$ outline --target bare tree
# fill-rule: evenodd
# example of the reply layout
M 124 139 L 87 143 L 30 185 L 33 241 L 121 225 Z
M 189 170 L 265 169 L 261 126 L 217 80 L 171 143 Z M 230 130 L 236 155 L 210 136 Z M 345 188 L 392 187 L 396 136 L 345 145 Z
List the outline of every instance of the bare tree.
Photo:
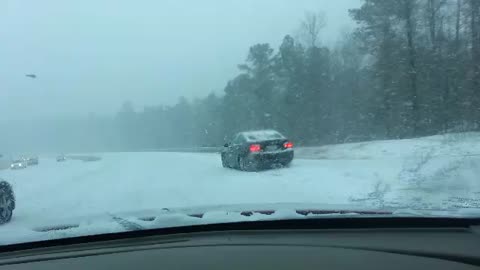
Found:
M 312 12 L 306 12 L 304 18 L 301 23 L 300 31 L 302 39 L 306 42 L 307 45 L 313 47 L 318 46 L 318 40 L 321 29 L 326 26 L 326 17 L 325 12 L 321 11 L 316 13 Z
M 461 0 L 457 0 L 456 4 L 455 19 L 455 51 L 457 54 L 460 48 L 460 42 L 461 18 L 461 14 L 462 4 Z
M 412 135 L 418 135 L 419 113 L 418 99 L 417 72 L 417 59 L 415 44 L 415 18 L 414 14 L 416 7 L 416 0 L 404 0 L 400 2 L 399 1 L 401 9 L 401 17 L 405 22 L 405 32 L 407 44 L 407 59 L 410 94 L 411 101 L 410 103 L 411 111 Z
M 428 0 L 426 4 L 427 26 L 429 32 L 429 36 L 432 47 L 435 50 L 439 49 L 438 46 L 439 38 L 438 36 L 442 30 L 443 24 L 442 26 L 443 18 L 441 13 L 441 9 L 447 4 L 447 0 Z
M 474 65 L 473 69 L 474 79 L 474 89 L 478 89 L 480 82 L 480 63 L 479 65 L 480 57 L 480 43 L 479 45 L 480 39 L 480 2 L 477 0 L 470 0 L 470 22 L 471 42 L 472 58 Z

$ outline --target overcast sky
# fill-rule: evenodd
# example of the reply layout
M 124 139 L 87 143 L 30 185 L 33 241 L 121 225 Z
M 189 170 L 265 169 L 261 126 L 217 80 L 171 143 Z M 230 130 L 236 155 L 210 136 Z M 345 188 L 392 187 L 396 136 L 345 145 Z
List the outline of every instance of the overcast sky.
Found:
M 353 26 L 346 10 L 360 6 L 359 0 L 169 0 L 0 0 L 0 111 L 3 120 L 19 117 L 43 117 L 55 115 L 85 114 L 92 112 L 104 114 L 115 112 L 125 100 L 131 100 L 137 109 L 147 105 L 174 104 L 182 94 L 188 98 L 201 97 L 212 91 L 221 93 L 227 81 L 237 74 L 237 65 L 245 60 L 249 46 L 262 42 L 268 42 L 276 49 L 286 34 L 294 34 L 305 11 L 324 11 L 327 16 L 327 25 L 321 34 L 322 44 L 333 45 L 342 29 Z M 24 76 L 28 73 L 37 74 L 36 80 Z

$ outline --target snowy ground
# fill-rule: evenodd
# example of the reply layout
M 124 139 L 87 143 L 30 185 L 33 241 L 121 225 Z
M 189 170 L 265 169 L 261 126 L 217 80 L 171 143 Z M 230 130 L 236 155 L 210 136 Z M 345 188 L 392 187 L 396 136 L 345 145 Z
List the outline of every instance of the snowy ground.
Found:
M 130 212 L 143 209 L 182 208 L 210 205 L 292 203 L 315 204 L 348 204 L 366 208 L 397 208 L 434 209 L 458 207 L 480 208 L 480 134 L 466 133 L 407 140 L 370 142 L 296 149 L 296 158 L 290 167 L 254 173 L 221 168 L 219 154 L 203 153 L 103 153 L 101 161 L 87 162 L 75 160 L 59 163 L 52 157 L 40 157 L 40 164 L 23 170 L 0 170 L 0 177 L 11 182 L 16 194 L 17 204 L 12 221 L 0 227 L 0 242 L 11 242 L 34 229 L 45 224 L 59 224 L 70 219 L 109 213 Z

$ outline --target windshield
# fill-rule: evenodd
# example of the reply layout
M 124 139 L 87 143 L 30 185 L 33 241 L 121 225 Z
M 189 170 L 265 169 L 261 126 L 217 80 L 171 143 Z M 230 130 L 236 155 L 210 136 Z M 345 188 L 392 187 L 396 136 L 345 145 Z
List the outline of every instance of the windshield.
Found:
M 263 131 L 251 131 L 242 133 L 243 136 L 249 141 L 258 141 L 267 140 L 284 139 L 283 135 L 275 131 L 271 130 L 265 130 Z
M 341 0 L 260 1 L 186 0 L 182 1 L 124 0 L 38 1 L 4 0 L 0 14 L 0 245 L 140 229 L 271 219 L 320 218 L 323 213 L 334 213 L 329 218 L 352 216 L 359 218 L 380 213 L 389 217 L 410 215 L 431 216 L 480 217 L 480 1 L 460 0 Z

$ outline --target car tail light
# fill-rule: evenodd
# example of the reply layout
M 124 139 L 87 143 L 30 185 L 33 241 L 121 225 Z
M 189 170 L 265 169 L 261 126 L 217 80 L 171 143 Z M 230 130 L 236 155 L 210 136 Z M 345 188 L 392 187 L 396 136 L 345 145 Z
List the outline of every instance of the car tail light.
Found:
M 249 148 L 250 152 L 260 152 L 261 150 L 261 145 L 257 144 L 251 144 Z
M 293 143 L 289 141 L 284 143 L 284 148 L 290 149 L 288 148 L 293 148 Z

